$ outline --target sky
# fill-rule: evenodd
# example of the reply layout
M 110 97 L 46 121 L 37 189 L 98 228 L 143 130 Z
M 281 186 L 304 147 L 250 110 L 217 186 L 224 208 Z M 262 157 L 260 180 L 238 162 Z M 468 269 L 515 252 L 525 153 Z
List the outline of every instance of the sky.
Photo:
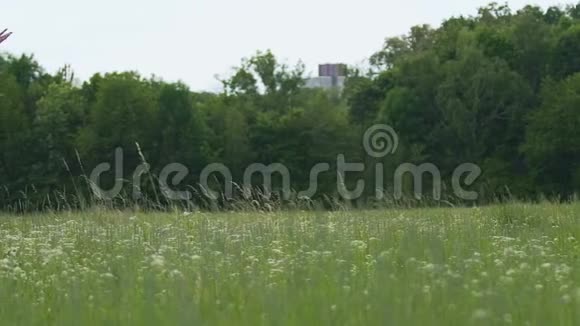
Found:
M 342 0 L 142 0 L 4 0 L 0 5 L 0 30 L 6 28 L 15 33 L 0 47 L 0 51 L 16 54 L 32 54 L 49 73 L 67 64 L 71 65 L 77 78 L 82 81 L 99 72 L 134 70 L 145 76 L 155 75 L 167 81 L 183 81 L 195 91 L 219 91 L 221 86 L 218 77 L 226 78 L 242 58 L 251 56 L 258 50 L 270 50 L 284 63 L 292 65 L 301 60 L 306 64 L 307 72 L 314 74 L 318 63 L 342 62 L 352 65 L 363 65 L 370 55 L 380 49 L 385 38 L 406 33 L 412 26 L 425 23 L 437 26 L 448 17 L 462 15 L 475 15 L 478 9 L 492 0 L 407 0 L 403 1 L 369 0 L 346 1 Z M 509 2 L 511 9 L 519 9 L 529 3 L 545 8 L 563 2 L 546 0 L 514 0 Z

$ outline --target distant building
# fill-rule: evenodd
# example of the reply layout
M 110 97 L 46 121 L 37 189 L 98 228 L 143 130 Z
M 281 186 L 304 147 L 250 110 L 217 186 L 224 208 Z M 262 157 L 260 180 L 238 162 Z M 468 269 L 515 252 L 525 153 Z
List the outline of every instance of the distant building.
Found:
M 319 76 L 322 77 L 345 77 L 347 72 L 347 66 L 344 64 L 323 64 L 319 65 Z
M 319 67 L 318 77 L 309 78 L 305 82 L 305 88 L 311 88 L 334 89 L 342 90 L 344 87 L 347 71 L 347 65 L 343 64 L 320 64 Z

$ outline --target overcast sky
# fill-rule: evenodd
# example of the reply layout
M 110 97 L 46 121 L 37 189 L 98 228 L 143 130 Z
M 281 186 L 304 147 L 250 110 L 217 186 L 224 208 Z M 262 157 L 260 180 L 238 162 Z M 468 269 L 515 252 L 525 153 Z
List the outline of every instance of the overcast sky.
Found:
M 71 64 L 80 80 L 85 80 L 94 73 L 121 70 L 135 70 L 147 76 L 154 74 L 168 81 L 182 80 L 194 90 L 220 90 L 215 75 L 227 76 L 231 68 L 239 63 L 241 58 L 250 56 L 257 50 L 270 49 L 283 61 L 292 65 L 301 58 L 310 72 L 314 72 L 318 63 L 335 62 L 359 64 L 380 48 L 385 37 L 403 34 L 414 25 L 425 23 L 437 26 L 447 17 L 461 15 L 472 15 L 490 0 L 412 0 L 396 1 L 374 0 L 341 1 L 331 0 L 112 0 L 3 0 L 0 4 L 0 29 L 8 28 L 15 33 L 0 49 L 14 54 L 32 53 L 50 73 L 65 64 Z M 514 0 L 509 2 L 512 9 L 518 9 L 531 2 L 523 0 Z M 545 8 L 562 1 L 536 0 L 532 2 Z

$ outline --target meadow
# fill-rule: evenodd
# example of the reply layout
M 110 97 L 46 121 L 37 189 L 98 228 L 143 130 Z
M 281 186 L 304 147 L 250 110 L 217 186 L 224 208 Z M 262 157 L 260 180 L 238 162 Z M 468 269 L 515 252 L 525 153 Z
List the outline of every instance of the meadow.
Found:
M 580 203 L 554 204 L 532 204 L 512 203 L 481 208 L 442 208 L 323 212 L 145 213 L 101 210 L 21 216 L 0 215 L 0 325 L 11 325 L 580 325 Z

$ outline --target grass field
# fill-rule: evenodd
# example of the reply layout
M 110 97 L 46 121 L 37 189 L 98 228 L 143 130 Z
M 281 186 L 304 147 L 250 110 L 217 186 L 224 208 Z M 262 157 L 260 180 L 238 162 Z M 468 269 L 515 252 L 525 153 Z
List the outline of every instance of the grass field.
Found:
M 564 205 L 547 204 L 535 205 L 514 204 L 481 208 L 324 212 L 154 214 L 113 212 L 70 213 L 20 217 L 0 216 L 0 324 L 5 325 L 468 325 L 580 325 L 580 203 Z

